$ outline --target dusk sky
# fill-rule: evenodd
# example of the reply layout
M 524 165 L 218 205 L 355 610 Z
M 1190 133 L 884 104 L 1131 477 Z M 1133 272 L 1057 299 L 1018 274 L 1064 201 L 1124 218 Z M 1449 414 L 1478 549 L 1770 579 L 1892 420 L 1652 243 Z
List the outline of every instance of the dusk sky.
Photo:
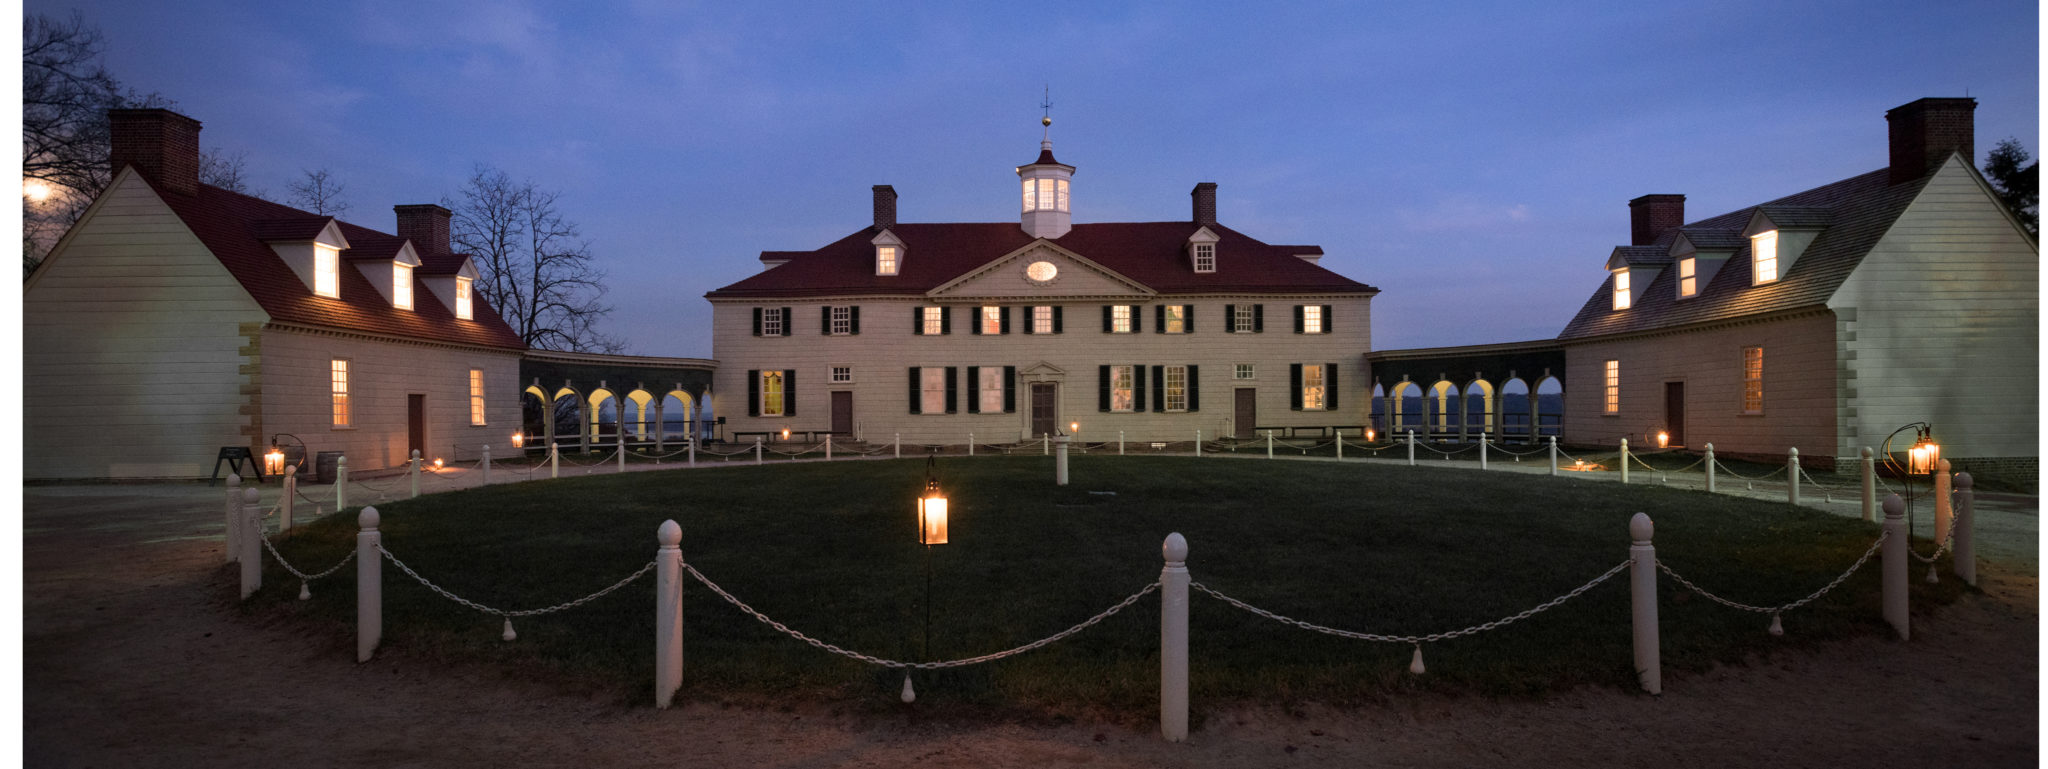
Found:
M 2039 21 L 2036 3 L 1722 3 L 1673 9 L 1654 3 L 1357 4 L 1282 8 L 1279 4 L 944 4 L 879 11 L 854 4 L 409 2 L 30 2 L 25 11 L 63 16 L 76 9 L 105 33 L 109 68 L 131 88 L 159 92 L 204 124 L 203 146 L 246 155 L 248 180 L 275 199 L 301 169 L 329 168 L 347 187 L 351 222 L 390 232 L 393 205 L 452 197 L 478 162 L 557 190 L 608 274 L 613 316 L 602 325 L 640 355 L 710 357 L 708 292 L 758 271 L 760 250 L 814 250 L 870 223 L 870 185 L 894 185 L 903 222 L 1017 220 L 1016 166 L 1037 156 L 1041 93 L 1050 85 L 1056 156 L 1075 167 L 1075 222 L 1186 220 L 1194 183 L 1216 181 L 1221 223 L 1268 243 L 1321 244 L 1326 268 L 1383 289 L 1374 304 L 1374 350 L 1551 338 L 1603 280 L 1608 251 L 1628 238 L 1627 200 L 1646 193 L 1685 193 L 1690 221 L 1886 166 L 1886 110 L 1924 96 L 1975 96 L 1978 156 L 2009 135 L 2039 155 Z

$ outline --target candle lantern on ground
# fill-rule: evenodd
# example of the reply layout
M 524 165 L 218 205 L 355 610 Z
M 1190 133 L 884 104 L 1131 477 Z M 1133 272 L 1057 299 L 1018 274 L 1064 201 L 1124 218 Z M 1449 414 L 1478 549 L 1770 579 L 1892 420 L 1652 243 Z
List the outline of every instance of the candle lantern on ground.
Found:
M 1657 445 L 1661 448 L 1668 448 L 1669 444 L 1669 433 L 1666 431 L 1660 431 L 1656 437 Z
M 522 432 L 514 432 L 511 437 L 511 441 L 515 448 L 523 448 L 524 437 Z
M 280 476 L 284 473 L 285 461 L 285 455 L 282 447 L 274 441 L 268 452 L 264 454 L 264 460 L 263 471 L 264 475 Z

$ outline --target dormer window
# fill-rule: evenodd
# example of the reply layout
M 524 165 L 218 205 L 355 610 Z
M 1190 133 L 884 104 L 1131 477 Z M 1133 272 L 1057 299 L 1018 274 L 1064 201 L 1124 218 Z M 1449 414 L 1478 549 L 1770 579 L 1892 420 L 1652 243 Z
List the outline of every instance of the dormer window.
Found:
M 314 291 L 316 295 L 332 298 L 339 298 L 340 250 L 323 244 L 314 243 L 315 257 L 314 263 L 315 281 Z
M 1751 238 L 1753 265 L 1753 285 L 1775 281 L 1779 278 L 1778 263 L 1778 232 L 1774 230 L 1755 234 Z
M 876 274 L 891 276 L 898 274 L 899 260 L 897 247 L 885 245 L 877 246 L 876 257 Z
M 1216 271 L 1215 256 L 1215 245 L 1211 243 L 1196 243 L 1193 247 L 1193 259 L 1194 271 L 1198 273 L 1212 273 Z
M 455 297 L 455 314 L 458 319 L 467 320 L 474 320 L 472 293 L 472 280 L 468 278 L 458 277 L 455 284 L 456 288 Z
M 1696 257 L 1686 257 L 1678 260 L 1678 298 L 1689 298 L 1697 295 L 1698 291 L 1697 282 L 1697 262 Z
M 1629 309 L 1631 305 L 1630 282 L 1629 270 L 1625 268 L 1614 270 L 1613 285 L 1613 309 L 1618 311 Z
M 393 306 L 399 309 L 410 310 L 415 309 L 413 291 L 413 267 L 403 263 L 393 263 Z

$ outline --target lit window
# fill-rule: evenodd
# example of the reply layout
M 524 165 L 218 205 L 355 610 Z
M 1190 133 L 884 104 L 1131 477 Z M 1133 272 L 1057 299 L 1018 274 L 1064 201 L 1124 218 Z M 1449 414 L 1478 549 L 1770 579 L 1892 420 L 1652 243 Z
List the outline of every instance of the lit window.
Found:
M 349 396 L 349 361 L 345 359 L 333 359 L 331 363 L 332 427 L 345 428 L 352 426 L 351 420 Z
M 876 256 L 877 260 L 877 275 L 898 275 L 898 254 L 897 247 L 888 245 L 877 246 Z
M 980 312 L 981 333 L 987 335 L 993 335 L 1002 333 L 1002 322 L 1003 309 L 998 306 L 983 306 Z
M 404 264 L 394 263 L 393 268 L 393 304 L 396 308 L 408 310 L 414 309 L 412 267 Z
M 1028 213 L 1037 209 L 1037 203 L 1036 188 L 1032 179 L 1022 179 L 1023 199 L 1023 210 Z
M 1304 364 L 1302 368 L 1302 406 L 1304 410 L 1326 410 L 1326 391 L 1324 383 L 1324 366 L 1317 364 Z
M 1679 294 L 1681 298 L 1696 296 L 1697 292 L 1696 275 L 1696 258 L 1688 257 L 1678 261 Z
M 1111 366 L 1111 412 L 1134 412 L 1134 367 L 1129 365 Z
M 1619 406 L 1619 383 L 1618 360 L 1607 360 L 1604 364 L 1604 414 L 1618 414 Z
M 1777 261 L 1777 238 L 1778 234 L 1775 230 L 1752 236 L 1752 244 L 1754 283 L 1763 283 L 1778 280 Z
M 920 370 L 921 414 L 941 414 L 945 412 L 946 377 L 944 367 L 925 367 Z
M 1252 332 L 1255 328 L 1255 305 L 1235 305 L 1233 313 L 1233 332 Z
M 1164 367 L 1164 407 L 1167 412 L 1187 411 L 1188 367 L 1183 365 L 1170 365 Z
M 1213 243 L 1196 243 L 1194 247 L 1193 263 L 1195 273 L 1215 273 L 1215 247 Z
M 850 367 L 832 367 L 831 372 L 831 381 L 834 383 L 849 383 L 853 381 L 852 375 Z
M 1112 309 L 1112 319 L 1111 332 L 1125 334 L 1132 333 L 1132 313 L 1133 307 L 1129 305 L 1114 305 Z
M 783 315 L 779 309 L 768 309 L 762 313 L 762 336 L 781 336 L 784 322 Z
M 848 306 L 835 306 L 830 308 L 830 333 L 834 335 L 847 335 L 852 333 L 852 308 Z
M 1057 210 L 1063 212 L 1069 211 L 1069 180 L 1061 179 L 1057 181 Z
M 339 250 L 320 244 L 315 244 L 315 294 L 326 297 L 338 298 L 340 277 L 339 268 Z
M 1055 179 L 1047 178 L 1040 178 L 1036 180 L 1038 191 L 1038 199 L 1041 203 L 1041 209 L 1059 210 L 1056 205 Z
M 1163 312 L 1162 332 L 1172 334 L 1186 333 L 1187 305 L 1165 305 Z
M 977 375 L 979 390 L 979 411 L 983 413 L 1000 413 L 1004 411 L 1004 392 L 1003 367 L 995 367 L 985 366 L 979 368 Z
M 1613 285 L 1613 310 L 1625 310 L 1631 306 L 1630 297 L 1630 280 L 1629 271 L 1625 268 L 1614 272 Z
M 472 320 L 474 315 L 472 296 L 472 280 L 468 278 L 457 277 L 455 287 L 455 314 L 458 319 L 467 320 Z
M 785 402 L 785 377 L 782 371 L 762 371 L 760 385 L 761 408 L 760 415 L 765 416 L 780 416 L 784 414 Z
M 1318 305 L 1305 305 L 1303 309 L 1303 332 L 1307 334 L 1318 334 L 1323 333 L 1324 327 L 1323 323 L 1322 308 Z
M 1239 363 L 1234 365 L 1234 378 L 1238 380 L 1252 380 L 1256 378 L 1256 371 L 1255 364 L 1245 363 Z
M 1054 333 L 1053 320 L 1053 308 L 1049 306 L 1034 306 L 1032 310 L 1033 334 L 1049 334 Z
M 486 424 L 486 419 L 483 372 L 479 369 L 469 369 L 470 418 L 472 426 L 481 426 Z
M 1754 346 L 1743 348 L 1744 367 L 1743 412 L 1750 414 L 1758 414 L 1762 413 L 1763 393 L 1762 368 L 1762 346 Z
M 923 335 L 941 335 L 944 330 L 944 307 L 923 307 L 922 312 L 922 327 L 921 331 Z

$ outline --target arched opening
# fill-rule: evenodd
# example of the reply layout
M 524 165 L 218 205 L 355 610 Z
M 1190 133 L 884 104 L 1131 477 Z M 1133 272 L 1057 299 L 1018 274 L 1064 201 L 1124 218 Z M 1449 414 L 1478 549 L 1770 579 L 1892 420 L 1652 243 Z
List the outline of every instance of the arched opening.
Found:
M 1464 433 L 1488 433 L 1497 430 L 1494 416 L 1495 396 L 1492 384 L 1483 379 L 1476 379 L 1465 387 L 1463 401 Z
M 1503 438 L 1527 442 L 1532 439 L 1531 425 L 1534 417 L 1530 409 L 1532 404 L 1527 383 L 1519 377 L 1508 380 L 1500 389 L 1499 404 L 1500 431 Z
M 1385 409 L 1386 405 L 1385 392 L 1383 386 L 1376 382 L 1372 389 L 1369 407 L 1369 427 L 1382 436 L 1388 434 Z
M 619 398 L 607 388 L 600 388 L 591 392 L 589 398 L 590 404 L 587 420 L 587 433 L 594 442 L 601 444 L 607 444 L 612 442 L 619 426 Z
M 1547 376 L 1538 382 L 1531 410 L 1538 436 L 1561 436 L 1564 399 L 1562 384 L 1553 376 Z
M 636 389 L 626 394 L 625 401 L 621 404 L 628 413 L 624 415 L 624 420 L 627 425 L 629 440 L 651 440 L 653 427 L 651 420 L 654 396 L 643 389 Z
M 664 439 L 673 438 L 687 438 L 695 432 L 695 423 L 694 402 L 689 393 L 679 390 L 672 390 L 666 394 L 657 405 L 661 432 Z
M 1427 432 L 1425 412 L 1425 401 L 1420 387 L 1411 381 L 1403 381 L 1395 385 L 1390 410 L 1394 420 L 1393 431 L 1398 435 L 1404 435 L 1409 431 Z
M 587 451 L 588 435 L 583 431 L 584 415 L 587 410 L 583 396 L 575 390 L 564 387 L 555 392 L 553 406 L 551 440 L 558 443 L 567 442 Z
M 550 434 L 547 416 L 547 397 L 545 392 L 537 386 L 528 386 L 521 394 L 521 421 L 519 431 L 522 437 L 522 445 L 527 448 L 544 447 Z
M 1433 439 L 1445 439 L 1458 432 L 1462 425 L 1459 419 L 1459 408 L 1456 400 L 1457 386 L 1446 380 L 1440 380 L 1431 386 L 1427 400 L 1430 411 L 1430 424 L 1429 431 Z

